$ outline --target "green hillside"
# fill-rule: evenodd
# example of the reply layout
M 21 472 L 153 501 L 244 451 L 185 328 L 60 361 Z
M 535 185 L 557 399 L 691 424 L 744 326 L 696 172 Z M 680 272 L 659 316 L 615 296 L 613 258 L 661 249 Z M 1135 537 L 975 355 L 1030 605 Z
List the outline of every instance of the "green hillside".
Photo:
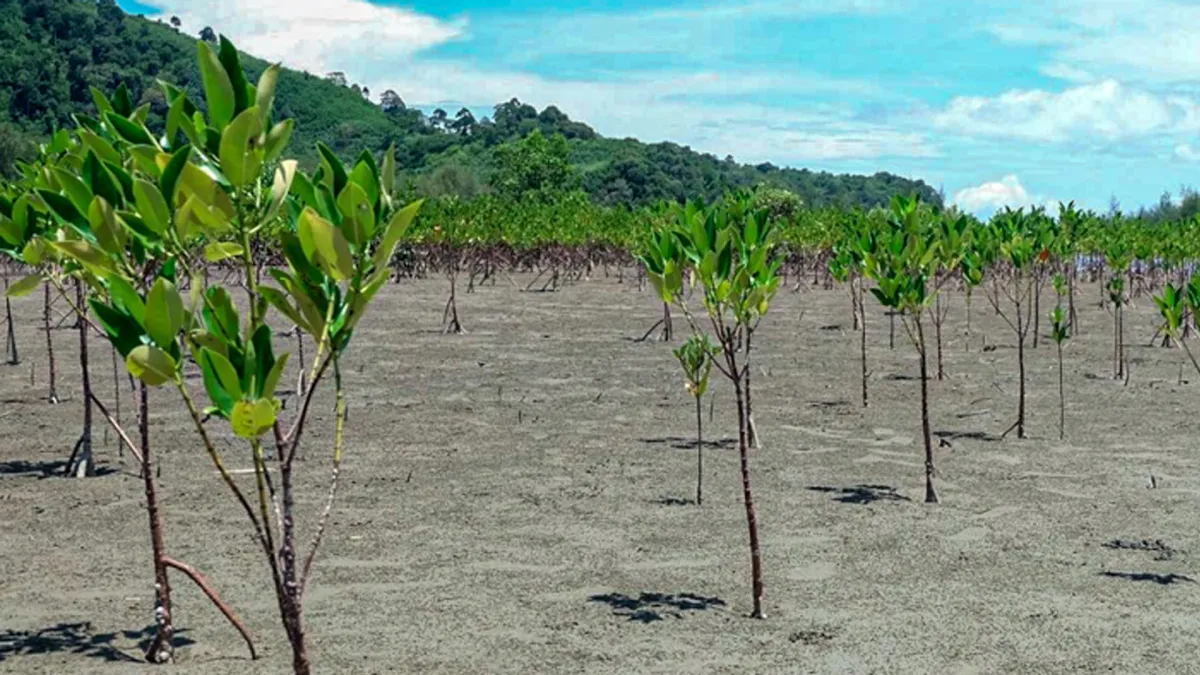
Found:
M 469 111 L 424 113 L 406 107 L 393 92 L 367 92 L 345 81 L 286 69 L 280 79 L 276 112 L 298 120 L 291 152 L 302 161 L 315 162 L 314 144 L 319 139 L 348 156 L 366 147 L 378 151 L 395 142 L 398 162 L 418 192 L 433 195 L 456 194 L 469 197 L 493 188 L 503 147 L 535 130 L 565 137 L 573 182 L 601 203 L 638 205 L 688 197 L 715 198 L 728 189 L 766 184 L 791 191 L 810 205 L 872 206 L 886 203 L 892 194 L 919 192 L 925 200 L 940 203 L 940 196 L 927 184 L 880 172 L 872 176 L 839 175 L 763 165 L 748 166 L 669 143 L 646 144 L 632 139 L 606 138 L 552 106 L 540 111 L 515 99 L 495 106 L 493 115 L 477 120 Z M 194 36 L 182 34 L 171 26 L 124 13 L 112 0 L 0 0 L 0 171 L 5 171 L 57 127 L 72 127 L 69 112 L 91 107 L 90 86 L 109 92 L 124 82 L 135 105 L 149 104 L 152 129 L 167 112 L 155 80 L 162 78 L 189 89 L 192 101 L 203 101 L 194 55 Z M 242 61 L 256 78 L 266 63 L 247 55 Z

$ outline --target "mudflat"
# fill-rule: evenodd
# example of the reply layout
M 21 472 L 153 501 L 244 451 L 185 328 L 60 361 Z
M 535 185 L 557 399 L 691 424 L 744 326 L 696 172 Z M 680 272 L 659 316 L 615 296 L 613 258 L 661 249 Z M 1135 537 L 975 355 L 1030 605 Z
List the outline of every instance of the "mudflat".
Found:
M 340 493 L 306 604 L 312 658 L 318 673 L 739 673 L 1200 672 L 1200 575 L 1193 552 L 1200 552 L 1200 456 L 1196 451 L 1200 381 L 1181 350 L 1149 345 L 1158 314 L 1146 296 L 1126 313 L 1129 383 L 1112 379 L 1113 324 L 1094 285 L 1080 290 L 1078 334 L 1066 349 L 1066 441 L 1058 440 L 1058 374 L 1054 345 L 1044 335 L 1028 353 L 1029 439 L 999 438 L 1016 417 L 1016 337 L 977 292 L 968 337 L 964 297 L 953 292 L 943 337 L 946 379 L 930 381 L 941 505 L 924 505 L 917 355 L 899 325 L 889 349 L 889 318 L 867 297 L 871 407 L 861 407 L 858 340 L 844 290 L 782 291 L 756 336 L 753 372 L 755 416 L 763 443 L 751 460 L 764 551 L 767 620 L 749 620 L 750 580 L 731 388 L 714 371 L 712 419 L 705 401 L 705 501 L 694 506 L 695 412 L 668 343 L 635 341 L 660 315 L 652 295 L 600 274 L 550 293 L 522 292 L 504 279 L 458 298 L 466 335 L 441 335 L 439 327 L 448 284 L 438 277 L 385 288 L 346 358 L 350 419 Z M 160 459 L 167 550 L 200 569 L 246 621 L 265 654 L 252 662 L 237 635 L 186 577 L 173 576 L 178 663 L 165 671 L 136 662 L 152 621 L 153 579 L 142 487 L 131 463 L 121 464 L 113 435 L 95 428 L 103 475 L 83 480 L 44 477 L 67 457 L 81 427 L 77 336 L 66 325 L 54 331 L 61 403 L 48 404 L 39 294 L 14 302 L 22 362 L 0 370 L 0 671 L 27 673 L 164 672 L 207 675 L 287 672 L 291 663 L 262 554 L 169 390 L 152 399 L 151 437 Z M 302 452 L 297 513 L 311 532 L 325 496 L 330 458 L 332 399 L 321 394 Z M 97 395 L 114 400 L 109 347 L 94 339 L 91 357 Z M 251 467 L 243 445 L 215 421 L 220 447 L 237 470 Z M 134 417 L 121 367 L 123 416 Z

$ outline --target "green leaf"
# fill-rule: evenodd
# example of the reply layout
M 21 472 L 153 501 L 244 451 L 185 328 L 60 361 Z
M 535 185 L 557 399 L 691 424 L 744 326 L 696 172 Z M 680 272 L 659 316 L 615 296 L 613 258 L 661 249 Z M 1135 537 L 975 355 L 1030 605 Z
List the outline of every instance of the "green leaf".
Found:
M 283 292 L 277 289 L 269 287 L 260 287 L 260 293 L 265 300 L 273 307 L 286 317 L 287 319 L 307 332 L 312 333 L 312 329 L 308 322 L 301 317 L 299 312 L 288 302 L 287 297 Z
M 98 195 L 94 197 L 88 212 L 88 219 L 93 233 L 102 249 L 111 255 L 120 255 L 124 254 L 125 234 L 122 226 L 117 223 L 115 214 L 111 205 L 102 197 Z
M 232 366 L 223 354 L 202 346 L 198 360 L 201 370 L 206 391 L 215 407 L 221 412 L 222 416 L 228 417 L 232 409 L 235 399 L 222 385 L 222 378 L 218 375 L 216 361 L 220 359 L 225 367 L 232 371 Z M 233 378 L 236 385 L 236 373 Z
M 266 139 L 264 143 L 264 161 L 271 162 L 277 159 L 287 147 L 294 129 L 295 123 L 293 119 L 287 119 L 276 124 L 267 132 Z
M 146 309 L 142 298 L 128 281 L 121 277 L 113 275 L 107 279 L 107 287 L 113 303 L 114 308 L 124 313 L 133 319 L 138 325 L 140 335 L 141 329 L 146 323 L 145 319 Z
M 235 114 L 246 110 L 252 103 L 248 95 L 248 83 L 241 65 L 237 49 L 223 34 L 219 40 L 218 60 L 226 73 L 234 93 Z
M 239 437 L 251 440 L 255 439 L 272 429 L 275 423 L 278 405 L 274 399 L 259 399 L 254 401 L 239 401 L 233 405 L 231 422 L 234 433 Z
M 375 217 L 373 205 L 367 193 L 357 183 L 349 182 L 338 198 L 337 203 L 342 216 L 342 224 L 341 229 L 346 233 L 354 249 L 359 250 L 373 237 L 375 226 Z
M 274 181 L 271 192 L 271 198 L 265 218 L 269 220 L 278 214 L 283 203 L 291 190 L 291 186 L 297 175 L 297 168 L 298 164 L 296 160 L 286 160 L 281 162 L 275 173 Z
M 423 204 L 423 200 L 418 200 L 409 204 L 395 213 L 390 220 L 378 247 L 373 254 L 373 261 L 376 267 L 386 266 L 390 261 L 396 247 L 407 231 Z
M 74 226 L 81 232 L 90 232 L 87 221 L 82 212 L 75 208 L 74 204 L 67 198 L 55 192 L 39 189 L 37 194 L 55 216 L 65 222 Z M 23 238 L 25 229 L 18 228 Z M 19 225 L 15 218 L 13 222 Z M 15 240 L 14 244 L 22 242 Z
M 112 104 L 108 98 L 102 91 L 95 87 L 89 87 L 90 92 L 95 106 L 98 112 L 102 114 L 107 111 L 112 111 L 113 107 Z
M 270 119 L 279 75 L 281 69 L 278 64 L 270 64 L 263 72 L 259 79 L 256 92 L 256 99 L 254 105 L 259 109 L 260 123 L 264 128 Z
M 112 344 L 123 357 L 127 357 L 133 349 L 142 344 L 141 337 L 143 333 L 142 327 L 127 314 L 103 303 L 95 299 L 90 299 L 89 304 L 95 316 L 107 334 Z
M 215 263 L 230 258 L 240 256 L 244 253 L 243 247 L 237 243 L 227 242 L 214 242 L 205 246 L 204 251 L 204 256 L 207 261 Z
M 99 249 L 86 242 L 78 240 L 69 240 L 58 242 L 49 242 L 50 246 L 62 254 L 81 264 L 98 277 L 104 278 L 116 272 L 111 260 Z
M 222 134 L 220 146 L 221 169 L 234 187 L 243 187 L 257 180 L 262 164 L 256 153 L 255 142 L 262 131 L 258 108 L 252 107 L 243 111 L 227 126 Z
M 243 398 L 243 393 L 238 375 L 231 362 L 226 357 L 219 353 L 205 349 L 202 353 L 202 358 L 208 361 L 217 377 L 222 390 L 228 394 L 230 398 L 237 400 Z
M 146 306 L 145 325 L 148 333 L 155 343 L 164 348 L 175 343 L 176 336 L 183 327 L 186 318 L 182 296 L 174 284 L 163 278 L 158 278 L 152 287 L 147 297 Z
M 156 347 L 148 345 L 140 345 L 131 350 L 126 358 L 126 364 L 129 372 L 147 385 L 152 387 L 159 386 L 171 380 L 175 375 L 176 362 L 168 353 Z
M 256 329 L 251 338 L 254 354 L 253 385 L 243 387 L 252 398 L 260 398 L 271 394 L 262 388 L 275 364 L 275 358 L 273 350 L 273 333 L 269 325 L 263 324 Z M 249 363 L 246 370 L 251 370 Z
M 79 212 L 86 212 L 90 206 L 93 195 L 91 189 L 73 173 L 58 167 L 53 167 L 51 171 L 68 198 Z
M 264 381 L 262 387 L 262 393 L 264 397 L 273 398 L 279 382 L 285 370 L 290 354 L 288 353 L 283 353 L 277 362 L 276 361 Z
M 37 288 L 42 283 L 42 276 L 39 274 L 31 274 L 10 285 L 4 295 L 9 298 L 15 298 L 27 295 Z
M 322 165 L 329 173 L 327 176 L 327 184 L 334 195 L 340 194 L 348 181 L 348 177 L 343 164 L 333 151 L 326 145 L 322 142 L 318 142 L 317 147 L 322 157 Z
M 143 221 L 150 230 L 160 235 L 164 234 L 168 228 L 170 223 L 171 212 L 163 195 L 154 184 L 142 179 L 136 179 L 133 188 L 136 206 Z
M 309 241 L 319 260 L 323 261 L 325 270 L 337 281 L 349 279 L 353 274 L 353 258 L 348 244 L 341 231 L 308 207 L 301 215 L 298 229 L 302 243 Z
M 221 62 L 205 41 L 197 41 L 198 63 L 203 83 L 211 123 L 220 132 L 233 118 L 236 111 L 235 91 L 229 76 Z
M 239 325 L 239 318 L 237 310 L 228 293 L 224 288 L 217 286 L 212 286 L 205 293 L 204 308 L 202 312 L 208 330 L 230 344 L 238 344 L 240 340 L 238 335 Z
M 380 172 L 380 186 L 383 194 L 389 197 L 394 194 L 395 188 L 396 165 L 395 154 L 395 146 L 393 142 L 385 152 L 383 156 Z
M 120 154 L 108 142 L 89 130 L 81 128 L 77 132 L 84 147 L 94 153 L 102 160 L 110 162 L 115 164 L 119 164 L 121 160 Z
M 130 144 L 139 145 L 157 145 L 154 139 L 144 127 L 129 120 L 113 112 L 108 112 L 103 114 L 103 118 L 118 135 Z

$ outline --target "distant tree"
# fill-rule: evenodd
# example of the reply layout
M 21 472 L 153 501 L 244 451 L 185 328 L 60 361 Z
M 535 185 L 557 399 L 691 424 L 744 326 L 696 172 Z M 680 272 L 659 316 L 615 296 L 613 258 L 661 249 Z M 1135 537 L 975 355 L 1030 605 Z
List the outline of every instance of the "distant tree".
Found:
M 370 99 L 370 91 L 368 87 L 364 86 L 362 88 L 362 94 L 365 98 Z
M 485 185 L 477 173 L 470 168 L 461 164 L 453 163 L 441 165 L 431 172 L 422 176 L 417 179 L 417 191 L 421 197 L 458 197 L 464 199 L 472 199 L 485 192 Z
M 200 31 L 199 35 L 200 39 L 206 42 L 213 43 L 218 42 L 218 36 L 211 26 L 206 26 Z
M 362 89 L 356 82 L 350 86 L 351 91 L 360 96 L 364 95 Z
M 182 23 L 178 16 L 171 16 L 169 21 L 171 26 L 178 29 L 182 26 Z
M 11 124 L 6 122 L 0 122 L 0 177 L 11 178 L 17 176 L 16 165 L 17 160 L 31 160 L 34 156 L 34 144 L 28 137 Z
M 793 192 L 785 189 L 761 184 L 755 191 L 753 197 L 753 204 L 755 208 L 766 209 L 773 220 L 790 220 L 798 213 L 803 206 L 803 200 Z
M 392 89 L 384 91 L 380 98 L 380 105 L 384 112 L 393 113 L 406 110 L 406 106 L 401 97 Z
M 570 150 L 565 138 L 558 134 L 549 139 L 536 129 L 523 139 L 502 145 L 496 149 L 497 170 L 492 178 L 492 187 L 500 194 L 515 198 L 532 198 L 551 201 L 575 186 L 575 177 L 569 159 Z
M 449 119 L 448 114 L 443 108 L 436 108 L 430 116 L 429 120 L 432 127 L 439 130 L 447 130 Z
M 461 136 L 468 136 L 473 132 L 476 125 L 476 119 L 470 110 L 464 107 L 458 111 L 454 120 L 450 125 L 451 130 Z
M 334 71 L 327 74 L 325 79 L 330 82 L 342 87 L 348 86 L 348 81 L 345 73 L 340 71 Z

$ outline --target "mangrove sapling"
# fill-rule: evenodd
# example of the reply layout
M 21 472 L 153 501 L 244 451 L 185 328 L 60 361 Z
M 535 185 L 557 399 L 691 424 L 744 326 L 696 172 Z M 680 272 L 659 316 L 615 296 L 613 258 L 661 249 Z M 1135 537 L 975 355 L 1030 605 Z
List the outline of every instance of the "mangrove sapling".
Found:
M 924 317 L 939 291 L 937 274 L 939 249 L 942 243 L 938 230 L 933 226 L 921 205 L 919 195 L 909 198 L 895 197 L 892 201 L 890 217 L 891 230 L 870 236 L 865 257 L 867 275 L 877 283 L 870 291 L 882 305 L 899 314 L 905 330 L 919 357 L 921 396 L 921 422 L 925 453 L 925 503 L 939 502 L 933 482 L 935 467 L 929 409 L 929 392 L 928 346 L 924 326 Z
M 1035 257 L 1048 258 L 1049 252 L 1042 239 L 1048 222 L 1039 207 L 1026 214 L 1023 209 L 1013 210 L 1007 207 L 991 221 L 1000 260 L 1008 264 L 1009 279 L 1004 284 L 995 279 L 995 287 L 1007 297 L 1009 308 L 1003 308 L 995 296 L 988 296 L 994 309 L 1012 329 L 1017 340 L 1018 354 L 1018 405 L 1017 420 L 1002 434 L 1003 438 L 1015 430 L 1019 439 L 1026 438 L 1026 371 L 1025 346 L 1032 323 L 1034 288 L 1037 282 L 1031 270 Z
M 1185 352 L 1198 374 L 1200 374 L 1200 364 L 1193 355 L 1182 332 L 1186 321 L 1186 314 L 1195 294 L 1195 300 L 1200 301 L 1200 288 L 1192 289 L 1196 284 L 1196 277 L 1186 291 L 1169 282 L 1165 283 L 1162 292 L 1153 298 L 1164 321 L 1161 331 L 1166 335 Z
M 863 257 L 863 244 L 861 240 L 865 226 L 865 219 L 857 218 L 847 229 L 844 240 L 834 244 L 829 263 L 831 276 L 837 281 L 847 283 L 852 301 L 855 329 L 859 331 L 861 390 L 861 403 L 864 408 L 868 407 L 868 385 L 869 375 L 867 355 L 867 341 L 864 300 Z
M 707 390 L 710 375 L 717 349 L 707 334 L 694 334 L 682 345 L 673 351 L 684 372 L 685 388 L 694 399 L 696 420 L 697 478 L 695 503 L 702 506 L 703 484 L 703 446 L 702 399 Z
M 1129 242 L 1122 231 L 1115 231 L 1110 235 L 1105 248 L 1105 261 L 1110 273 L 1105 286 L 1108 301 L 1112 307 L 1114 322 L 1113 345 L 1113 379 L 1126 379 L 1126 366 L 1124 336 L 1124 307 L 1127 303 L 1126 278 L 1132 259 Z
M 682 266 L 689 263 L 694 272 L 691 279 L 703 288 L 705 309 L 721 355 L 713 361 L 714 365 L 733 384 L 738 414 L 740 465 L 744 503 L 749 533 L 753 601 L 752 618 L 766 618 L 763 606 L 763 565 L 750 475 L 749 452 L 753 444 L 751 436 L 752 414 L 750 403 L 751 338 L 781 282 L 778 271 L 782 261 L 773 257 L 776 235 L 775 227 L 764 211 L 753 211 L 749 196 L 728 196 L 720 205 L 710 208 L 694 203 L 673 207 L 677 221 L 674 233 L 678 238 L 683 254 L 669 274 L 648 273 L 649 279 L 683 311 L 694 333 L 701 333 L 683 298 Z
M 1063 275 L 1059 274 L 1054 277 L 1053 284 L 1057 299 L 1055 308 L 1050 312 L 1051 336 L 1056 345 L 1058 368 L 1059 414 L 1059 439 L 1063 440 L 1065 436 L 1065 398 L 1063 352 L 1064 346 L 1070 336 L 1070 325 L 1062 304 L 1063 297 L 1067 291 L 1067 282 Z
M 940 239 L 937 249 L 934 285 L 939 288 L 959 271 L 965 254 L 966 240 L 970 235 L 970 220 L 966 215 L 953 216 L 949 214 L 942 214 L 938 221 L 938 235 Z M 940 381 L 945 378 L 943 351 L 942 328 L 949 310 L 949 303 L 944 301 L 941 293 L 937 293 L 934 300 L 931 317 L 935 330 L 937 373 L 936 377 Z
M 669 230 L 652 230 L 647 244 L 642 252 L 636 255 L 637 260 L 641 263 L 648 278 L 652 275 L 662 278 L 681 275 L 679 244 L 674 233 Z M 646 331 L 638 341 L 643 343 L 661 326 L 658 339 L 662 341 L 670 341 L 674 338 L 670 307 L 672 300 L 670 294 L 672 286 L 661 284 L 655 284 L 657 299 L 662 303 L 663 316 Z

